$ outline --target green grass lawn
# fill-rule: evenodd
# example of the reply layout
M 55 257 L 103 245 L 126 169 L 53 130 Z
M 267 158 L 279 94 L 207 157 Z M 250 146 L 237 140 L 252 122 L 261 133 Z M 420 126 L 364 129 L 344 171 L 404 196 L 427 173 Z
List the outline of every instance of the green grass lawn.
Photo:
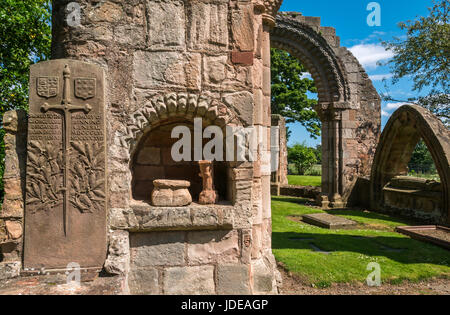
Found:
M 395 227 L 410 224 L 411 222 L 375 213 L 352 210 L 328 211 L 329 213 L 345 217 L 357 221 L 360 226 L 354 230 L 328 230 L 295 221 L 303 214 L 325 212 L 305 205 L 306 199 L 288 197 L 272 197 L 273 240 L 273 252 L 277 260 L 283 263 L 288 270 L 296 274 L 307 283 L 312 283 L 319 287 L 328 287 L 330 283 L 364 281 L 371 271 L 366 270 L 368 263 L 375 262 L 380 264 L 382 282 L 399 283 L 405 280 L 416 281 L 434 277 L 450 277 L 450 252 L 436 246 L 413 240 L 394 231 Z M 314 250 L 311 244 L 317 248 L 331 253 L 325 254 Z
M 287 175 L 288 179 L 289 185 L 306 186 L 321 186 L 321 176 L 311 176 L 291 175 Z

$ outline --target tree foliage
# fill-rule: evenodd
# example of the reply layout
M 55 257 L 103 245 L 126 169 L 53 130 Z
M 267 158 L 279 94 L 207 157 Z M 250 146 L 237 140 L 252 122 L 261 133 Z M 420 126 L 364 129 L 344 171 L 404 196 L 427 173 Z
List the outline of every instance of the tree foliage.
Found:
M 318 162 L 314 148 L 308 147 L 305 143 L 301 144 L 298 143 L 288 149 L 288 162 L 295 165 L 299 174 L 300 175 L 304 175 L 306 171 L 308 171 L 312 166 Z
M 320 134 L 321 128 L 320 120 L 314 108 L 318 100 L 308 98 L 308 92 L 317 93 L 314 81 L 307 77 L 305 77 L 306 69 L 299 61 L 288 53 L 282 50 L 271 48 L 271 63 L 272 91 L 271 108 L 272 114 L 279 114 L 285 117 L 287 123 L 299 122 L 304 126 L 313 138 L 317 138 Z
M 414 83 L 414 90 L 421 90 L 425 87 L 430 86 L 439 91 L 446 93 L 450 93 L 450 76 L 449 72 L 450 66 L 450 0 L 442 0 L 434 3 L 433 7 L 429 9 L 430 14 L 426 17 L 421 17 L 414 21 L 401 22 L 399 26 L 402 30 L 406 30 L 406 39 L 394 38 L 393 42 L 388 43 L 384 43 L 387 49 L 393 51 L 395 55 L 388 63 L 391 64 L 393 72 L 393 82 L 398 82 L 399 79 L 408 76 L 412 76 Z
M 409 171 L 414 171 L 414 173 L 425 173 L 427 174 L 436 172 L 436 168 L 431 154 L 423 140 L 420 140 L 412 154 L 411 159 L 408 165 Z
M 424 107 L 428 109 L 440 118 L 448 127 L 450 119 L 450 19 L 450 0 L 442 0 L 438 1 L 433 1 L 433 5 L 429 10 L 429 15 L 426 17 L 420 17 L 413 21 L 402 22 L 398 25 L 402 30 L 406 30 L 406 38 L 394 38 L 392 42 L 382 42 L 386 49 L 393 51 L 395 55 L 388 63 L 391 67 L 393 75 L 392 81 L 394 85 L 402 78 L 411 77 L 414 84 L 412 89 L 419 92 L 426 88 L 431 88 L 429 95 L 415 98 L 408 99 L 408 101 Z M 400 101 L 387 96 L 386 100 Z
M 19 108 L 27 108 L 28 102 L 28 92 L 29 68 L 32 63 L 47 59 L 50 53 L 51 37 L 51 28 L 50 24 L 51 14 L 51 8 L 48 0 L 0 0 L 0 122 L 3 122 L 3 115 L 6 111 Z M 4 145 L 3 141 L 4 131 L 0 123 L 0 200 L 3 194 L 3 182 L 2 182 L 4 167 Z

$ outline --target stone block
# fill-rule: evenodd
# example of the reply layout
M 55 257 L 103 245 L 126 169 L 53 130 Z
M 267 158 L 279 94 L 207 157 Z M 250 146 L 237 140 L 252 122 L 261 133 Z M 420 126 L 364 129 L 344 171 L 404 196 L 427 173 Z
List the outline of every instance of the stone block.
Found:
M 151 49 L 183 49 L 185 45 L 185 10 L 183 1 L 164 1 L 160 2 L 152 1 L 146 1 L 147 5 L 148 19 L 149 23 L 148 28 L 148 44 Z
M 111 231 L 109 237 L 109 243 L 108 256 L 105 262 L 104 267 L 106 271 L 110 274 L 117 275 L 125 275 L 129 271 L 130 263 L 130 248 L 129 235 L 128 231 Z
M 238 232 L 235 230 L 230 232 L 226 231 L 212 231 L 190 232 L 188 234 L 188 261 L 190 265 L 221 263 L 237 263 L 240 255 L 239 246 L 239 241 Z
M 22 200 L 23 199 L 8 199 L 5 195 L 5 198 L 0 211 L 0 218 L 22 218 L 24 214 L 24 204 Z
M 199 90 L 201 81 L 201 54 L 189 54 L 185 55 L 178 52 L 156 52 L 138 51 L 134 53 L 134 77 L 136 87 L 145 88 L 150 88 L 167 87 L 167 85 L 187 87 L 192 89 Z M 147 71 L 142 71 L 142 69 L 147 69 Z
M 254 225 L 252 229 L 252 255 L 251 253 L 252 259 L 256 259 L 260 258 L 262 246 L 262 234 L 261 225 Z
M 196 266 L 194 267 L 183 267 L 167 268 L 164 272 L 164 293 L 171 295 L 210 295 L 215 294 L 214 273 L 214 266 Z
M 273 273 L 270 267 L 265 264 L 264 259 L 260 259 L 254 260 L 251 264 L 253 284 L 253 294 L 266 294 L 273 293 L 273 279 L 274 281 Z
M 199 207 L 191 210 L 191 214 L 192 222 L 194 226 L 208 226 L 215 227 L 219 225 L 220 223 L 220 219 L 219 214 L 217 211 L 213 211 L 212 212 L 210 208 L 207 208 Z
M 204 78 L 205 84 L 213 85 L 217 85 L 222 83 L 227 77 L 227 67 L 228 55 L 223 55 L 221 56 L 205 56 L 203 60 L 204 70 Z
M 188 17 L 188 48 L 192 50 L 211 50 L 215 51 L 226 50 L 228 45 L 228 3 L 212 3 L 196 1 L 189 2 Z
M 101 3 L 88 13 L 88 16 L 91 21 L 95 23 L 102 22 L 116 23 L 122 19 L 124 11 L 123 10 L 122 5 L 116 3 L 110 2 Z
M 239 9 L 234 9 L 232 13 L 232 19 L 231 28 L 234 41 L 237 49 L 241 51 L 254 51 L 254 22 L 253 5 L 249 5 L 242 5 L 237 8 Z
M 253 125 L 253 111 L 254 103 L 253 94 L 246 92 L 238 92 L 236 93 L 225 94 L 223 99 L 224 103 L 234 109 L 242 120 L 244 121 L 246 125 Z
M 17 221 L 5 221 L 5 226 L 7 234 L 9 238 L 9 239 L 16 240 L 20 238 L 23 234 L 23 230 L 21 222 Z
M 184 232 L 154 232 L 150 233 L 130 233 L 130 247 L 132 268 L 158 266 L 177 266 L 184 265 L 185 261 L 185 237 Z
M 230 264 L 228 265 L 218 265 L 217 270 L 217 293 L 221 295 L 246 295 L 251 294 L 250 287 L 250 277 L 249 266 L 241 264 Z
M 254 61 L 254 53 L 252 52 L 245 52 L 233 51 L 231 54 L 231 61 L 235 64 L 240 65 L 249 66 L 253 65 Z
M 138 269 L 132 269 L 129 274 L 128 279 L 128 284 L 131 294 L 136 295 L 156 295 L 161 294 L 159 282 L 159 273 L 157 269 L 153 268 L 140 268 Z
M 151 211 L 145 211 L 145 215 L 142 216 L 141 221 L 141 227 L 144 229 L 172 228 L 180 229 L 184 227 L 187 228 L 191 226 L 191 217 L 189 208 L 182 207 L 184 208 L 177 208 L 151 209 Z

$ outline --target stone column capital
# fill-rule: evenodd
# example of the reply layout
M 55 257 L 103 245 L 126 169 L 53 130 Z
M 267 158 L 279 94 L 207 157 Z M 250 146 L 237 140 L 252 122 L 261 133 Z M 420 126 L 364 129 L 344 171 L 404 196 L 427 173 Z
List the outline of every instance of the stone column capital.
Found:
M 277 13 L 280 8 L 283 1 L 284 0 L 256 0 L 255 5 L 255 9 L 256 9 L 263 13 L 263 22 L 267 25 L 271 27 L 275 27 L 276 17 Z
M 337 121 L 342 120 L 342 112 L 348 109 L 349 109 L 349 107 L 347 103 L 320 103 L 315 106 L 315 109 L 317 112 L 321 121 Z

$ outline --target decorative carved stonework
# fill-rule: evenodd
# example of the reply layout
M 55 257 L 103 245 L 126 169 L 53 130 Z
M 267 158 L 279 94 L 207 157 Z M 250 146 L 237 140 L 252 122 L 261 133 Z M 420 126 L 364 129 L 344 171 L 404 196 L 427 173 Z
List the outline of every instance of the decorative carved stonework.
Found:
M 211 161 L 199 161 L 200 171 L 200 175 L 203 180 L 203 190 L 200 194 L 199 199 L 199 204 L 214 204 L 218 202 L 218 193 L 215 189 L 213 180 L 214 176 L 213 169 L 213 165 Z
M 103 70 L 97 66 L 78 61 L 61 59 L 37 64 L 31 67 L 30 104 L 28 135 L 28 153 L 25 210 L 25 242 L 24 263 L 27 268 L 44 268 L 48 269 L 65 268 L 69 262 L 76 262 L 82 267 L 102 267 L 106 252 L 106 178 Z M 54 78 L 46 83 L 42 78 Z M 49 95 L 53 95 L 52 101 L 47 101 Z
M 260 0 L 255 4 L 255 8 L 264 12 L 263 17 L 264 21 L 271 26 L 274 26 L 277 13 L 279 10 L 282 4 L 283 0 Z
M 191 185 L 189 181 L 179 180 L 153 180 L 154 188 L 152 194 L 152 204 L 157 207 L 178 207 L 187 206 L 192 203 L 192 198 L 188 189 Z
M 59 92 L 59 78 L 57 77 L 39 77 L 37 81 L 37 94 L 42 97 L 49 98 L 57 96 Z

